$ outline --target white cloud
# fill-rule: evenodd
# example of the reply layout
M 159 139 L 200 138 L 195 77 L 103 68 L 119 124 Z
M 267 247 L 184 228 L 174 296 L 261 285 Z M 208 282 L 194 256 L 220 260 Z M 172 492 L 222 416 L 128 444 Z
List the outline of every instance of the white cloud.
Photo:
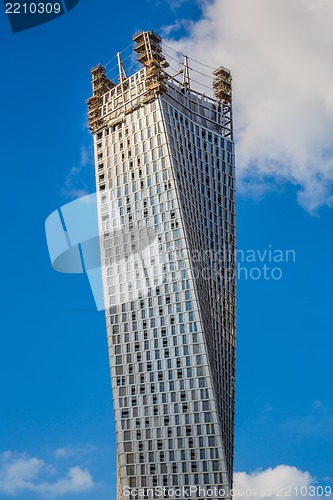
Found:
M 55 476 L 57 473 L 53 466 L 38 458 L 31 458 L 27 455 L 8 451 L 0 455 L 0 493 L 9 496 L 14 496 L 23 492 L 33 492 L 41 496 L 52 497 L 60 496 L 71 493 L 77 493 L 87 491 L 94 487 L 94 481 L 89 471 L 76 466 L 69 468 L 66 476 L 53 480 L 46 480 L 45 477 L 50 476 Z
M 70 456 L 74 456 L 72 455 L 75 454 L 75 450 L 71 450 L 73 449 L 71 447 L 67 447 L 65 448 L 59 448 L 54 451 L 54 453 L 55 457 L 60 458 L 66 458 Z
M 176 19 L 174 23 L 175 24 L 163 26 L 160 31 L 161 35 L 164 37 L 168 37 L 169 35 L 182 29 L 189 30 L 190 27 L 192 23 L 192 21 L 187 19 Z
M 87 183 L 82 180 L 82 172 L 84 168 L 88 165 L 92 163 L 92 156 L 90 152 L 87 148 L 83 146 L 80 152 L 80 161 L 79 166 L 73 166 L 69 171 L 66 177 L 65 184 L 61 191 L 62 195 L 67 198 L 76 199 L 88 195 L 90 191 Z
M 2 454 L 0 473 L 0 492 L 10 495 L 15 494 L 18 490 L 27 489 L 31 489 L 32 486 L 38 478 L 45 465 L 44 461 L 36 458 L 30 458 L 25 455 L 17 455 L 10 452 L 6 452 Z
M 53 483 L 47 482 L 42 482 L 35 486 L 35 491 L 41 494 L 54 497 L 59 496 L 70 493 L 76 493 L 90 490 L 95 485 L 91 476 L 88 470 L 77 467 L 71 467 L 68 472 L 67 477 L 59 479 Z
M 90 445 L 86 445 L 88 446 L 69 446 L 61 448 L 56 449 L 54 452 L 54 456 L 57 458 L 64 458 L 66 459 L 75 456 L 81 455 L 92 452 L 94 449 L 94 447 Z
M 277 467 L 264 470 L 259 470 L 251 473 L 241 472 L 234 473 L 234 499 L 237 500 L 241 498 L 249 497 L 255 500 L 267 497 L 271 500 L 277 500 L 288 497 L 289 500 L 296 500 L 301 497 L 306 499 L 313 498 L 318 499 L 319 496 L 311 494 L 317 492 L 309 487 L 316 485 L 316 480 L 312 477 L 310 473 L 299 470 L 298 468 L 286 465 L 278 465 Z
M 191 0 L 168 0 L 169 5 L 172 10 L 175 11 L 177 10 L 185 4 L 189 2 Z
M 322 205 L 333 206 L 333 95 L 332 91 L 333 73 L 333 38 L 331 34 L 333 21 L 333 5 L 331 0 L 231 0 L 203 1 L 203 16 L 199 21 L 191 24 L 187 36 L 177 41 L 166 41 L 181 52 L 214 67 L 222 65 L 229 67 L 233 74 L 238 176 L 240 190 L 249 189 L 256 194 L 256 185 L 260 194 L 265 188 L 290 182 L 299 187 L 298 200 L 308 211 L 313 212 Z M 193 73 L 193 79 L 202 79 L 199 74 Z
M 315 400 L 313 403 L 313 407 L 316 409 L 320 409 L 324 407 L 324 404 L 322 400 Z

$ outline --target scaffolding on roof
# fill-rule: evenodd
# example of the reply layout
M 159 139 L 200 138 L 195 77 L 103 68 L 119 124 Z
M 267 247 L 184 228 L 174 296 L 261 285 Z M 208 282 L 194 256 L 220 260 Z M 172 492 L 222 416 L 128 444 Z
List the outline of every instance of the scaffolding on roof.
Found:
M 222 114 L 223 127 L 232 135 L 232 81 L 231 72 L 226 68 L 222 66 L 214 70 L 211 66 L 194 60 L 187 56 L 183 56 L 183 68 L 177 72 L 179 68 L 170 68 L 176 71 L 174 75 L 167 74 L 165 70 L 169 65 L 164 50 L 165 46 L 179 54 L 176 50 L 162 43 L 161 37 L 153 31 L 141 31 L 133 36 L 134 48 L 139 63 L 145 68 L 139 72 L 140 78 L 136 77 L 136 81 L 141 83 L 137 85 L 136 92 L 132 88 L 133 82 L 126 70 L 120 52 L 116 53 L 119 84 L 115 83 L 107 77 L 105 66 L 98 65 L 91 69 L 93 95 L 87 100 L 89 128 L 93 134 L 115 120 L 120 120 L 134 109 L 153 100 L 158 96 L 168 92 L 168 82 L 170 78 L 180 87 L 183 94 L 191 97 L 191 93 L 196 92 L 204 98 L 208 98 L 206 89 L 204 92 L 195 90 L 197 85 L 214 91 L 213 106 L 217 105 L 217 111 Z M 189 65 L 189 60 L 213 70 L 213 76 L 208 75 L 196 69 L 194 64 Z M 206 85 L 201 77 L 212 78 L 214 84 Z M 200 75 L 195 81 L 190 75 L 190 70 Z M 171 56 L 166 55 L 178 63 L 181 61 Z M 114 88 L 110 95 L 104 95 Z M 177 75 L 182 75 L 181 79 L 176 79 Z
M 213 82 L 213 86 L 214 92 L 216 99 L 223 103 L 231 105 L 232 95 L 232 87 L 231 83 L 232 79 L 230 70 L 227 69 L 221 66 L 212 73 L 215 77 Z
M 156 95 L 167 91 L 165 72 L 162 70 L 169 65 L 162 52 L 161 39 L 159 35 L 152 31 L 143 32 L 143 31 L 136 34 L 133 38 L 133 40 L 136 44 L 134 50 L 137 54 L 137 60 L 146 67 L 146 80 L 147 98 L 149 99 L 155 97 Z
M 93 96 L 87 100 L 88 108 L 88 122 L 89 128 L 93 133 L 99 128 L 103 125 L 103 121 L 101 117 L 101 97 L 109 90 L 116 86 L 106 75 L 106 68 L 100 65 L 98 65 L 91 69 L 92 78 L 92 82 Z

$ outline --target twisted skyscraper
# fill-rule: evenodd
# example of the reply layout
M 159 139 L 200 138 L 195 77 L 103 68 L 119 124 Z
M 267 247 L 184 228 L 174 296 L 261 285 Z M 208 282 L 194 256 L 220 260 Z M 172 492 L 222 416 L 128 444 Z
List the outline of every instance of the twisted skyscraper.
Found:
M 128 77 L 118 53 L 119 83 L 110 81 L 103 66 L 92 68 L 93 95 L 88 101 L 89 123 L 94 139 L 101 261 L 116 430 L 118 470 L 118 499 L 125 498 L 129 490 L 139 498 L 159 498 L 151 492 L 165 488 L 160 498 L 171 498 L 177 488 L 181 498 L 229 498 L 232 485 L 235 382 L 235 175 L 230 72 L 222 66 L 213 72 L 213 98 L 192 89 L 189 58 L 184 57 L 184 68 L 174 75 L 168 67 L 160 37 L 150 30 L 134 35 L 135 49 L 141 69 Z M 145 490 L 145 496 L 139 496 L 139 490 Z

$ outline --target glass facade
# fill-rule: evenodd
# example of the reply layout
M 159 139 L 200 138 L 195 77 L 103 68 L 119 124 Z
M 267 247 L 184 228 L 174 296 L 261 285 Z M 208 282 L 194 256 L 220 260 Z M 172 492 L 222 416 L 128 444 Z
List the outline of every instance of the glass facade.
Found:
M 231 106 L 184 88 L 182 84 L 165 74 L 166 88 L 152 95 L 147 86 L 147 67 L 116 86 L 104 87 L 98 98 L 98 121 L 93 130 L 94 137 L 100 244 L 108 343 L 116 428 L 118 471 L 118 499 L 123 499 L 124 489 L 147 489 L 147 494 L 136 498 L 150 498 L 148 489 L 159 487 L 183 488 L 185 498 L 206 499 L 205 491 L 214 487 L 224 491 L 227 499 L 232 486 L 235 361 L 235 196 L 234 147 L 232 136 Z M 166 488 L 164 498 L 172 497 Z M 189 497 L 186 487 L 192 487 Z

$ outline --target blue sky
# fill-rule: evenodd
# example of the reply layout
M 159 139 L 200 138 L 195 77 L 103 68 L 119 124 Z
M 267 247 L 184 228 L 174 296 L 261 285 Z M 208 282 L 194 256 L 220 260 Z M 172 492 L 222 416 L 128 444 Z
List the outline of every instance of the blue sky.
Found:
M 280 465 L 290 466 L 289 472 L 307 472 L 321 484 L 333 484 L 333 466 L 332 319 L 332 226 L 330 153 L 333 145 L 316 139 L 316 130 L 302 127 L 303 136 L 313 133 L 318 150 L 306 150 L 299 136 L 294 137 L 292 149 L 286 139 L 293 130 L 263 128 L 261 141 L 260 127 L 265 123 L 253 120 L 249 100 L 253 97 L 255 80 L 251 78 L 236 87 L 244 41 L 236 32 L 232 41 L 227 31 L 224 45 L 216 51 L 214 40 L 207 39 L 207 27 L 212 19 L 198 2 L 181 0 L 172 2 L 151 0 L 120 2 L 80 0 L 79 5 L 63 17 L 29 31 L 12 34 L 2 8 L 0 13 L 2 118 L 1 123 L 2 197 L 2 296 L 0 368 L 0 498 L 16 497 L 25 499 L 66 494 L 70 498 L 105 500 L 115 498 L 115 441 L 104 316 L 97 312 L 86 278 L 81 275 L 62 275 L 52 270 L 45 239 L 44 222 L 50 213 L 84 192 L 94 192 L 92 141 L 86 126 L 86 100 L 90 95 L 90 68 L 97 63 L 106 63 L 120 50 L 130 44 L 132 35 L 143 28 L 168 33 L 166 26 L 175 26 L 169 35 L 177 40 L 174 45 L 192 47 L 196 56 L 201 45 L 212 43 L 212 65 L 221 52 L 221 63 L 233 68 L 232 56 L 235 49 L 236 118 L 242 125 L 239 132 L 240 169 L 238 207 L 238 247 L 244 251 L 295 250 L 296 259 L 287 262 L 257 262 L 241 262 L 248 270 L 265 265 L 282 269 L 282 279 L 240 279 L 238 286 L 238 344 L 235 470 L 250 474 L 259 468 L 279 478 Z M 304 100 L 297 101 L 297 107 L 284 109 L 284 120 L 295 125 L 309 109 L 308 93 L 304 91 Z M 315 116 L 321 139 L 331 125 L 331 104 L 327 99 L 327 107 Z M 256 98 L 256 109 L 267 109 L 268 101 L 263 104 Z M 256 38 L 252 33 L 250 48 L 254 51 Z M 217 9 L 226 2 L 210 2 Z M 325 39 L 326 25 L 323 20 L 322 35 Z M 320 17 L 314 17 L 320 29 Z M 325 40 L 325 58 L 329 51 Z M 247 113 L 240 111 L 242 102 Z

